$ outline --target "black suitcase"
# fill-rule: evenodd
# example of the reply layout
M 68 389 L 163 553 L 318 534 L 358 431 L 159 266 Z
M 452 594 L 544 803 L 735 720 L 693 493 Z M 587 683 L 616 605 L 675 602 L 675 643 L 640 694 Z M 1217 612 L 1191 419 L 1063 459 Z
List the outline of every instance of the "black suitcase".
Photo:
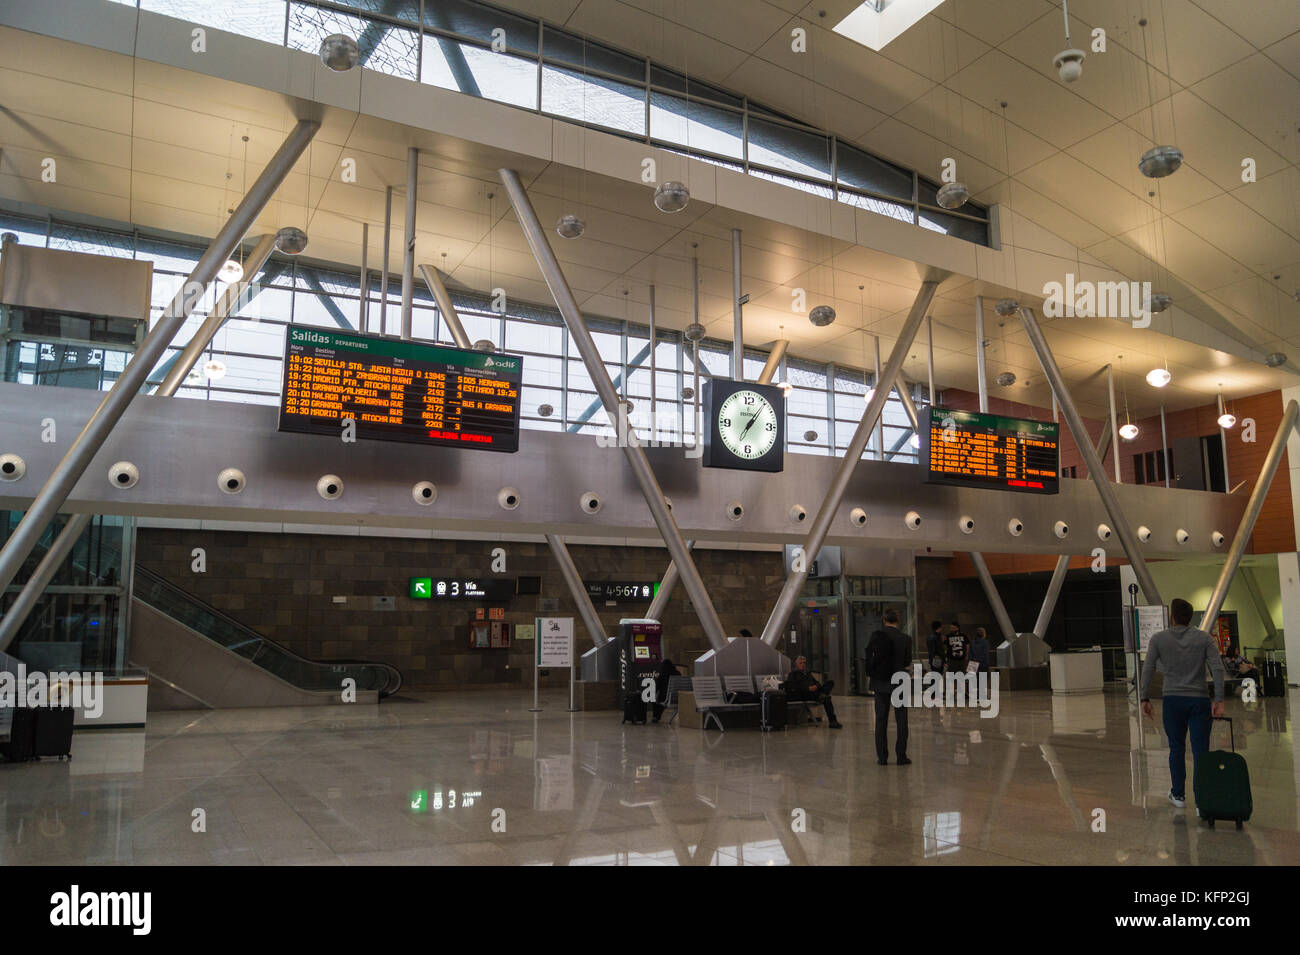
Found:
M 9 740 L 5 742 L 0 742 L 0 754 L 9 762 L 23 762 L 33 759 L 35 755 L 35 740 L 36 710 L 24 707 L 12 709 L 13 717 Z
M 1286 696 L 1286 688 L 1281 663 L 1274 659 L 1272 651 L 1268 651 L 1264 662 L 1262 676 L 1262 694 L 1267 697 Z
M 763 731 L 788 728 L 788 700 L 785 694 L 779 691 L 767 690 L 761 694 L 761 719 L 760 726 Z
M 71 706 L 42 708 L 36 711 L 34 739 L 34 755 L 37 759 L 44 758 L 71 758 L 71 749 L 75 711 Z
M 634 690 L 629 692 L 624 696 L 623 709 L 623 723 L 643 724 L 647 723 L 647 704 L 642 698 L 640 693 Z
M 1193 785 L 1198 815 L 1207 821 L 1210 828 L 1214 828 L 1215 819 L 1234 820 L 1240 830 L 1244 822 L 1249 820 L 1253 811 L 1253 805 L 1247 765 L 1243 757 L 1235 752 L 1235 738 L 1230 717 L 1215 718 L 1227 722 L 1233 751 L 1211 750 L 1197 757 L 1194 764 Z

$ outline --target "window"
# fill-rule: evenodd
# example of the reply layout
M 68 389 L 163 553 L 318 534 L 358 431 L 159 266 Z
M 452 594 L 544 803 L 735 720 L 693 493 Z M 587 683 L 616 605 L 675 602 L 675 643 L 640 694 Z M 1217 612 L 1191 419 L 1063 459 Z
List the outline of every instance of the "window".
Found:
M 831 151 L 829 137 L 752 117 L 749 126 L 749 162 L 816 179 L 831 180 Z
M 574 118 L 587 125 L 606 127 L 641 136 L 645 135 L 645 95 L 643 90 L 631 85 L 546 64 L 543 68 L 542 85 L 542 111 L 559 116 Z

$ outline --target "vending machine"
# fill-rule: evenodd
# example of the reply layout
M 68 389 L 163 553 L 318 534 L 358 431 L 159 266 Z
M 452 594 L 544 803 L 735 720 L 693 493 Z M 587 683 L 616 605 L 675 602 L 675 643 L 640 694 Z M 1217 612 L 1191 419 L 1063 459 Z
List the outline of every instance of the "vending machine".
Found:
M 657 620 L 643 619 L 622 619 L 619 625 L 619 679 L 620 699 L 630 692 L 642 692 L 644 677 L 654 677 L 663 658 L 662 626 Z

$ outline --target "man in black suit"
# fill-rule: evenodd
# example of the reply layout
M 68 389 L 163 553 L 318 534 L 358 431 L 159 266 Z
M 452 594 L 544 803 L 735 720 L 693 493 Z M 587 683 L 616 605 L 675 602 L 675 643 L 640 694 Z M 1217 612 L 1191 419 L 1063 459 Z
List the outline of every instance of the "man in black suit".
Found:
M 909 638 L 898 629 L 898 613 L 888 608 L 883 615 L 883 628 L 873 633 L 866 651 L 866 665 L 870 688 L 874 694 L 876 719 L 875 738 L 879 765 L 886 765 L 888 761 L 887 727 L 890 710 L 894 709 L 897 729 L 896 749 L 897 763 L 901 765 L 911 764 L 906 754 L 908 735 L 908 711 L 906 706 L 891 706 L 891 697 L 894 687 L 892 681 L 894 673 L 905 672 L 911 661 L 911 646 Z

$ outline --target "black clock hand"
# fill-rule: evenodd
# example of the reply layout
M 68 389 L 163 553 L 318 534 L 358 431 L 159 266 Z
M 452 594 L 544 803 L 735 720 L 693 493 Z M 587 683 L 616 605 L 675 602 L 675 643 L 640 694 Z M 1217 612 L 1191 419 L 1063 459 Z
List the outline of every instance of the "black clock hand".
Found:
M 748 431 L 753 425 L 759 415 L 756 411 L 755 414 L 751 416 L 749 422 L 742 431 L 738 439 L 743 440 Z

